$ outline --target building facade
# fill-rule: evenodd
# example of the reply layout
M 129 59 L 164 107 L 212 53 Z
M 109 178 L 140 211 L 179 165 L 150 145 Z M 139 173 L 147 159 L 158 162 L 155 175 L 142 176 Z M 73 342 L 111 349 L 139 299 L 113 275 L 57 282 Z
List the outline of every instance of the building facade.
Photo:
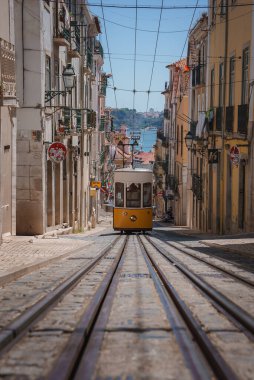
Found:
M 14 11 L 14 0 L 2 0 L 1 5 L 0 40 L 0 244 L 3 236 L 15 235 L 16 231 L 16 138 L 17 126 L 16 111 L 18 103 L 16 96 L 15 50 L 14 12 Z
M 102 53 L 95 38 L 100 32 L 99 20 L 90 14 L 84 1 L 49 1 L 45 0 L 35 1 L 26 0 L 22 1 L 15 0 L 15 34 L 19 37 L 16 41 L 17 92 L 19 100 L 17 116 L 17 234 L 41 234 L 60 227 L 70 227 L 72 231 L 84 230 L 91 215 L 90 179 L 92 156 L 91 152 L 99 141 L 94 136 L 98 127 L 99 114 L 96 87 L 97 89 L 102 63 Z M 52 159 L 49 153 L 53 143 L 63 144 L 66 156 L 61 160 Z M 65 89 L 66 69 L 73 70 L 75 80 L 72 89 Z
M 233 233 L 253 230 L 253 129 L 253 61 L 249 58 L 253 56 L 253 5 L 246 5 L 243 12 L 242 6 L 236 6 L 245 2 L 241 0 L 237 1 L 228 0 L 221 2 L 209 1 L 208 26 L 208 49 L 207 62 L 208 68 L 207 95 L 208 103 L 207 110 L 212 112 L 213 116 L 210 120 L 210 124 L 208 140 L 208 152 L 214 151 L 217 159 L 208 165 L 208 212 L 207 229 L 212 232 L 225 233 Z

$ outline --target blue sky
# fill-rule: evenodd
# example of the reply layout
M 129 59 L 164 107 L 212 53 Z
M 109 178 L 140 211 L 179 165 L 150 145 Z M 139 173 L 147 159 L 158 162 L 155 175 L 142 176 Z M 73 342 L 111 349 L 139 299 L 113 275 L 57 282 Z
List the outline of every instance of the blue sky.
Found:
M 148 109 L 153 108 L 157 111 L 162 111 L 164 107 L 164 97 L 161 93 L 168 78 L 168 70 L 165 66 L 177 60 L 186 55 L 187 43 L 183 50 L 188 31 L 194 13 L 193 25 L 205 9 L 196 9 L 195 14 L 193 9 L 163 9 L 161 13 L 160 9 L 137 9 L 137 32 L 135 33 L 136 9 L 129 9 L 105 7 L 105 5 L 136 5 L 136 0 L 90 0 L 87 4 L 103 4 L 103 8 L 96 6 L 90 6 L 90 11 L 99 17 L 102 30 L 100 38 L 104 51 L 104 72 L 113 74 L 113 78 L 109 79 L 109 87 L 107 91 L 106 105 L 110 107 L 127 108 L 134 108 L 138 111 L 144 112 Z M 197 4 L 197 0 L 164 0 L 162 6 L 193 6 Z M 138 6 L 161 6 L 162 0 L 137 0 Z M 207 5 L 207 0 L 199 0 L 198 5 L 203 6 Z M 135 36 L 136 34 L 136 63 L 134 63 L 135 51 Z M 134 65 L 135 67 L 135 88 L 134 85 Z M 160 12 L 161 16 L 160 28 L 159 28 Z M 151 92 L 148 99 L 149 87 Z M 156 48 L 155 62 L 153 63 Z M 115 93 L 112 87 L 116 87 Z M 134 87 L 137 92 L 133 93 Z M 157 35 L 158 27 L 160 32 Z

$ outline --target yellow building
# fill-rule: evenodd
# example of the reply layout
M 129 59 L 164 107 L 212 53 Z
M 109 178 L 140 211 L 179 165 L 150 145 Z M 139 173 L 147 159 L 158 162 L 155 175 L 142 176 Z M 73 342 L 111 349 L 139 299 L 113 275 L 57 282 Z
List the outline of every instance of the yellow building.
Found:
M 165 85 L 165 90 L 162 94 L 165 96 L 164 115 L 164 135 L 166 140 L 168 167 L 165 186 L 166 188 L 167 209 L 172 208 L 176 225 L 186 225 L 187 219 L 186 207 L 187 203 L 187 151 L 184 140 L 185 135 L 187 134 L 189 122 L 188 115 L 188 99 L 189 77 L 189 72 L 185 70 L 186 64 L 186 59 L 182 59 L 167 66 L 169 70 L 169 82 Z
M 194 229 L 206 231 L 207 229 L 208 210 L 207 203 L 207 179 L 208 165 L 207 136 L 209 125 L 208 119 L 206 115 L 207 105 L 207 47 L 208 25 L 208 15 L 204 13 L 191 31 L 189 37 L 187 63 L 186 70 L 189 70 L 190 74 L 189 97 L 189 112 L 188 117 L 190 125 L 187 139 L 189 139 L 188 147 L 189 151 L 188 164 L 187 199 L 187 225 Z
M 253 208 L 254 196 L 251 192 L 253 185 L 253 160 L 251 156 L 253 141 L 252 135 L 253 121 L 253 62 L 250 58 L 254 56 L 252 42 L 253 30 L 253 5 L 238 6 L 247 2 L 243 0 L 213 1 L 209 0 L 208 35 L 208 47 L 207 59 L 208 67 L 207 74 L 208 82 L 206 95 L 208 100 L 207 114 L 211 121 L 208 139 L 208 154 L 211 159 L 208 163 L 208 210 L 207 229 L 212 232 L 223 233 L 234 233 L 240 231 L 247 231 L 253 229 Z

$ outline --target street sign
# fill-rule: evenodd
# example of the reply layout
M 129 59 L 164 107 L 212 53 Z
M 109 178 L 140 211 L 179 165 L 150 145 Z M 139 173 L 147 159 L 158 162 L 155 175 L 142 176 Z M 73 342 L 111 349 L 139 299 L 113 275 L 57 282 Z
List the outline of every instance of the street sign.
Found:
M 211 164 L 218 164 L 218 149 L 208 149 L 208 163 Z
M 65 159 L 66 158 L 67 150 L 66 146 L 63 144 L 59 142 L 55 142 L 50 145 L 48 149 L 48 155 L 51 161 L 56 162 L 54 163 L 59 163 Z
M 230 159 L 232 163 L 234 166 L 238 166 L 240 161 L 240 152 L 239 148 L 235 145 L 236 146 L 232 146 L 230 150 Z

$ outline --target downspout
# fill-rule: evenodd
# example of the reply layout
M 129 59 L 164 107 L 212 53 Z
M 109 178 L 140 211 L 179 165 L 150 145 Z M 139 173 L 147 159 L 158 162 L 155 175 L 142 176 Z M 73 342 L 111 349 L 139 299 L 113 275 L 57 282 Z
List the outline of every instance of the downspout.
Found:
M 84 146 L 85 142 L 84 123 L 84 116 L 86 111 L 82 110 L 81 117 L 81 129 L 80 152 L 81 176 L 80 197 L 81 201 L 80 202 L 80 208 L 81 206 L 80 215 L 80 221 L 79 230 L 83 231 L 86 224 L 85 215 L 85 193 L 84 174 L 84 170 L 85 160 L 84 155 L 85 151 Z M 84 19 L 84 10 L 83 5 L 81 5 L 80 14 L 80 21 L 81 26 L 80 33 L 80 53 L 81 57 L 80 62 L 80 104 L 82 109 L 84 109 L 85 102 L 84 95 L 84 53 L 85 55 L 84 46 L 84 42 L 85 38 L 84 33 L 85 24 Z
M 221 162 L 220 185 L 220 234 L 223 235 L 225 231 L 224 222 L 224 209 L 225 201 L 224 203 L 225 189 L 224 190 L 225 183 L 224 178 L 225 152 L 224 143 L 225 135 L 226 113 L 226 91 L 227 65 L 227 61 L 228 39 L 228 0 L 226 1 L 225 10 L 225 23 L 224 46 L 224 62 L 223 95 L 223 119 L 221 139 L 221 145 L 222 143 L 221 152 Z

